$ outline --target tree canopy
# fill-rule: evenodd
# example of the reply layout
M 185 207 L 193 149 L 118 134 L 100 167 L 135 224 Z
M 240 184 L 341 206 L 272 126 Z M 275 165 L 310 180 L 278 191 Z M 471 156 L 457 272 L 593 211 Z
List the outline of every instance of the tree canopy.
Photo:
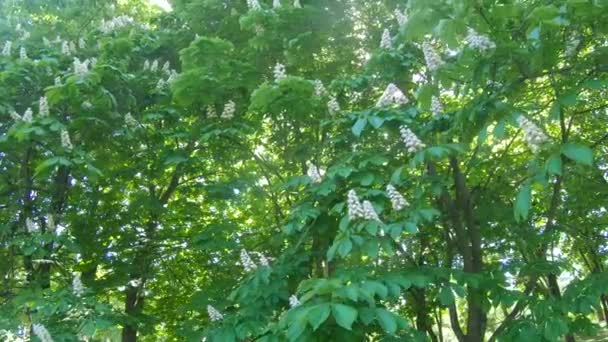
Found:
M 0 341 L 459 341 L 572 341 L 599 334 L 608 321 L 608 2 L 601 0 L 331 0 L 172 0 L 170 12 L 142 0 L 5 0 L 0 7 Z

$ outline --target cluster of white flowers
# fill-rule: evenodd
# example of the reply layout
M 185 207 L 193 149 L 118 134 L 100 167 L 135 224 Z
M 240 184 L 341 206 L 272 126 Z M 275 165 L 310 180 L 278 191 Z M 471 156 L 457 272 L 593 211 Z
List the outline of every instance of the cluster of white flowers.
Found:
M 388 106 L 393 104 L 398 105 L 403 105 L 408 103 L 408 99 L 404 94 L 395 84 L 391 83 L 387 87 L 381 96 L 378 100 L 376 104 L 377 107 L 381 107 Z
M 39 338 L 41 342 L 53 342 L 53 339 L 47 329 L 41 324 L 36 323 L 32 325 L 32 329 L 33 333 Z
M 143 70 L 146 71 L 150 69 L 150 63 L 148 59 L 147 58 L 144 62 L 143 66 Z
M 340 106 L 336 98 L 332 96 L 329 100 L 327 104 L 328 110 L 331 115 L 333 115 L 337 113 L 341 110 Z
M 284 65 L 279 63 L 275 63 L 277 64 L 274 67 L 273 72 L 274 78 L 277 83 L 286 78 L 286 69 Z
M 73 145 L 72 145 L 68 131 L 64 129 L 62 129 L 60 134 L 61 140 L 61 144 L 64 148 L 69 150 L 73 149 Z
M 22 117 L 22 120 L 28 123 L 31 123 L 33 120 L 33 112 L 31 108 L 27 108 Z
M 164 73 L 169 74 L 171 74 L 170 62 L 168 61 L 166 61 L 163 65 L 161 69 Z
M 406 146 L 407 151 L 410 153 L 415 153 L 426 147 L 426 145 L 407 127 L 403 125 L 400 127 L 400 131 L 401 137 L 403 141 Z
M 52 44 L 51 43 L 47 37 L 43 37 L 42 39 L 43 41 L 43 45 L 47 47 L 48 47 Z
M 326 90 L 322 81 L 317 79 L 312 83 L 314 83 L 315 95 L 318 97 L 322 97 L 325 95 L 326 91 Z
M 84 286 L 82 283 L 81 279 L 81 275 L 80 273 L 76 273 L 72 281 L 72 289 L 74 294 L 79 297 L 84 293 Z
M 155 72 L 158 70 L 158 65 L 159 63 L 157 59 L 155 59 L 152 63 L 150 67 L 150 71 Z
M 247 0 L 247 4 L 250 10 L 260 10 L 262 9 L 258 1 L 259 0 Z
M 28 233 L 34 233 L 38 231 L 38 228 L 34 221 L 29 218 L 26 218 L 26 229 Z
M 49 116 L 50 113 L 49 109 L 47 97 L 43 96 L 39 98 L 39 114 L 42 118 L 43 117 Z
M 280 8 L 281 6 L 280 0 L 273 0 L 273 8 Z
M 441 115 L 444 111 L 443 106 L 441 102 L 438 97 L 434 96 L 433 96 L 431 100 L 431 111 L 433 115 L 433 116 L 437 116 Z
M 13 120 L 17 122 L 23 120 L 23 119 L 18 113 L 13 110 L 10 111 L 10 116 Z
M 367 200 L 366 200 L 362 202 L 363 212 L 362 217 L 367 220 L 371 220 L 379 222 L 381 222 L 381 221 L 373 206 L 371 202 Z
M 422 49 L 428 70 L 432 72 L 438 69 L 443 63 L 442 59 L 429 42 L 425 41 L 422 46 Z
M 299 306 L 301 304 L 299 300 L 295 294 L 289 297 L 289 304 L 291 308 L 293 308 Z
M 265 267 L 269 267 L 269 261 L 264 254 L 260 253 L 258 253 L 259 255 L 259 261 L 261 266 Z
M 386 188 L 387 193 L 392 205 L 392 208 L 396 210 L 400 210 L 408 206 L 409 206 L 409 204 L 407 200 L 400 194 L 392 184 L 388 184 Z
M 129 111 L 127 114 L 125 114 L 124 118 L 126 125 L 132 128 L 136 128 L 140 125 L 139 124 L 135 119 Z
M 156 85 L 156 90 L 161 91 L 159 90 L 163 90 L 167 85 L 167 82 L 163 79 L 159 79 Z
M 223 319 L 223 315 L 216 309 L 212 306 L 211 305 L 207 305 L 207 311 L 211 321 L 215 322 L 220 321 Z
M 381 49 L 391 49 L 392 47 L 392 38 L 388 29 L 384 29 L 381 39 L 380 46 Z
M 87 100 L 82 103 L 82 107 L 87 110 L 89 110 L 93 108 L 93 106 L 91 102 Z
M 78 41 L 78 47 L 81 49 L 85 49 L 86 47 L 86 42 L 84 38 L 80 37 Z
M 348 216 L 351 221 L 355 220 L 355 219 L 364 217 L 364 209 L 354 189 L 350 189 L 347 195 L 347 200 Z
M 258 266 L 254 263 L 246 250 L 242 249 L 240 254 L 240 258 L 241 264 L 244 268 L 246 272 L 250 272 L 255 270 Z
M 134 23 L 134 19 L 129 16 L 124 15 L 113 18 L 109 21 L 102 20 L 101 27 L 100 25 L 100 30 L 104 33 L 109 33 L 113 31 Z
M 3 47 L 2 51 L 2 55 L 6 56 L 10 56 L 11 54 L 12 46 L 12 42 L 10 41 L 6 41 Z
M 300 1 L 301 0 L 294 0 L 293 5 L 293 7 L 298 8 L 302 8 Z
M 394 11 L 394 14 L 399 26 L 404 26 L 407 22 L 408 18 L 404 10 L 402 13 L 397 7 Z
M 70 55 L 71 53 L 69 45 L 67 41 L 64 41 L 62 42 L 61 53 L 65 55 Z
M 234 116 L 235 111 L 236 113 L 236 105 L 234 101 L 230 100 L 225 105 L 222 113 L 221 116 L 222 119 L 232 119 Z
M 313 183 L 320 183 L 322 180 L 322 176 L 321 172 L 317 166 L 310 162 L 307 162 L 308 166 L 307 175 L 311 179 Z
M 170 84 L 176 80 L 178 75 L 179 75 L 176 70 L 172 69 L 168 72 L 169 76 L 167 79 L 167 83 Z
M 470 27 L 467 32 L 467 35 L 465 39 L 467 44 L 470 48 L 475 49 L 482 51 L 493 49 L 497 46 L 489 37 L 480 34 Z
M 580 39 L 576 36 L 571 36 L 568 40 L 566 44 L 565 55 L 567 57 L 573 57 L 576 55 L 578 47 L 580 43 Z
M 56 76 L 54 80 L 54 85 L 57 86 L 61 85 L 61 78 L 60 76 Z
M 20 49 L 20 59 L 25 60 L 23 59 L 28 59 L 28 57 L 27 53 L 26 48 L 22 46 Z
M 48 231 L 53 232 L 56 230 L 56 226 L 54 218 L 55 217 L 51 214 L 50 213 L 47 217 L 47 225 Z
M 540 150 L 542 144 L 546 143 L 549 139 L 536 124 L 535 124 L 522 115 L 521 115 L 516 119 L 520 127 L 524 132 L 524 138 L 534 154 Z
M 86 75 L 89 71 L 88 67 L 90 62 L 87 58 L 85 61 L 81 62 L 78 58 L 74 58 L 73 65 L 74 69 L 74 73 L 78 76 L 82 77 Z
M 217 113 L 215 107 L 213 105 L 209 105 L 206 110 L 208 119 L 209 118 L 215 118 L 217 117 Z

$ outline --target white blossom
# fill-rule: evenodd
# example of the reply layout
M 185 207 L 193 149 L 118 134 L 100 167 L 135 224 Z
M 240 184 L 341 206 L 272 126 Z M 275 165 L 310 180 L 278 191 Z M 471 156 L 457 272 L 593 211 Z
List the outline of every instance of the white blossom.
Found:
M 22 46 L 20 49 L 20 59 L 25 60 L 23 59 L 28 59 L 28 57 L 27 53 L 26 48 Z
M 442 59 L 429 42 L 425 41 L 422 46 L 422 49 L 428 70 L 432 72 L 437 70 L 443 63 Z
M 62 42 L 61 53 L 65 55 L 70 55 L 71 53 L 69 46 L 67 41 L 64 41 Z
M 273 0 L 273 8 L 280 8 L 281 6 L 280 0 Z
M 322 81 L 318 79 L 314 81 L 315 93 L 316 96 L 318 97 L 322 97 L 325 95 L 326 91 L 326 90 Z
M 56 226 L 54 218 L 55 217 L 51 214 L 50 213 L 47 217 L 47 225 L 48 231 L 53 232 L 56 230 Z
M 246 250 L 242 249 L 240 253 L 240 258 L 241 264 L 244 268 L 246 272 L 250 272 L 255 270 L 258 266 L 254 263 Z
M 83 102 L 82 105 L 83 108 L 89 110 L 93 108 L 93 106 L 90 101 L 87 100 Z
M 470 48 L 475 49 L 482 51 L 495 48 L 496 44 L 486 36 L 480 34 L 470 27 L 467 31 L 467 35 L 465 39 L 467 44 Z
M 308 166 L 307 175 L 311 179 L 313 183 L 320 183 L 322 180 L 322 176 L 321 172 L 317 166 L 310 162 L 307 162 Z
M 126 125 L 132 128 L 135 128 L 139 126 L 139 123 L 135 119 L 129 111 L 127 114 L 125 114 L 124 118 Z
M 29 38 L 30 38 L 31 34 L 29 31 L 24 31 L 23 30 L 22 35 L 20 38 L 21 40 L 25 40 Z
M 291 295 L 289 298 L 289 304 L 291 308 L 293 308 L 299 306 L 301 304 L 299 300 L 296 295 Z
M 113 18 L 109 21 L 102 20 L 101 27 L 100 25 L 100 30 L 104 33 L 109 33 L 113 31 L 134 23 L 134 19 L 129 16 L 124 15 Z
M 392 38 L 388 29 L 384 29 L 381 39 L 380 46 L 381 49 L 391 49 L 392 47 Z
M 43 39 L 43 45 L 47 47 L 48 47 L 52 44 L 51 43 L 46 37 L 41 38 Z
M 364 217 L 364 210 L 362 205 L 354 189 L 350 189 L 347 195 L 347 202 L 348 214 L 349 220 L 353 221 L 355 219 Z
M 336 98 L 332 96 L 328 102 L 327 105 L 328 109 L 330 114 L 333 115 L 340 111 L 341 109 L 339 104 Z
M 407 22 L 408 19 L 406 14 L 405 11 L 401 12 L 400 10 L 396 8 L 394 11 L 394 14 L 399 26 L 404 26 Z
M 438 97 L 434 96 L 433 96 L 431 100 L 431 111 L 433 115 L 433 116 L 437 116 L 441 115 L 444 111 L 443 106 L 441 102 Z
M 22 117 L 22 119 L 24 122 L 31 123 L 33 120 L 33 112 L 31 108 L 27 108 Z
M 150 67 L 150 71 L 155 72 L 158 70 L 158 60 L 155 59 L 152 63 Z
M 72 145 L 68 131 L 64 129 L 62 129 L 60 134 L 61 138 L 61 144 L 64 148 L 69 150 L 73 149 L 73 145 Z
M 93 57 L 90 60 L 90 64 L 91 68 L 94 68 L 96 65 L 98 61 L 97 58 Z
M 166 86 L 167 84 L 165 80 L 161 78 L 162 79 L 159 79 L 156 85 L 156 90 L 161 91 L 159 90 L 163 90 Z
M 39 100 L 39 114 L 42 118 L 43 117 L 49 116 L 50 113 L 48 103 L 46 96 L 42 96 Z
M 293 5 L 293 7 L 298 8 L 302 8 L 300 1 L 301 0 L 294 0 Z
M 274 65 L 273 73 L 275 80 L 277 83 L 286 78 L 286 70 L 284 65 L 279 63 L 276 63 L 275 67 Z
M 169 83 L 169 84 L 175 81 L 178 75 L 180 75 L 173 69 L 169 71 L 169 77 L 167 79 L 167 83 Z
M 376 104 L 377 107 L 383 107 L 388 106 L 393 104 L 398 105 L 404 105 L 409 102 L 407 98 L 404 94 L 395 84 L 391 83 L 387 87 L 381 96 L 378 100 Z
M 363 211 L 362 215 L 364 219 L 369 220 L 378 221 L 376 222 L 381 222 L 371 202 L 367 200 L 366 200 L 362 202 Z
M 408 152 L 411 153 L 415 153 L 426 147 L 426 145 L 407 127 L 403 125 L 400 127 L 400 131 L 401 137 L 405 145 Z
M 80 273 L 76 273 L 72 281 L 72 289 L 74 294 L 79 297 L 84 293 L 84 287 L 81 280 L 81 275 Z
M 161 70 L 166 73 L 169 74 L 171 73 L 170 64 L 169 60 L 168 62 L 167 60 L 163 65 Z
M 10 117 L 15 121 L 22 121 L 23 118 L 16 112 L 13 110 L 11 110 L 10 113 Z
M 223 119 L 232 119 L 236 110 L 236 104 L 231 100 L 225 104 L 221 117 Z
M 74 58 L 73 64 L 74 72 L 76 75 L 82 77 L 86 75 L 89 71 L 88 67 L 89 63 L 90 63 L 88 59 L 83 62 L 81 62 L 78 58 Z
M 11 55 L 12 43 L 11 41 L 6 41 L 3 47 L 2 51 L 2 55 L 6 56 L 10 56 Z
M 212 306 L 211 305 L 207 305 L 207 311 L 211 321 L 215 322 L 220 321 L 223 319 L 223 315 L 216 309 Z
M 75 53 L 77 51 L 76 46 L 76 44 L 72 41 L 70 41 L 69 44 L 69 50 L 73 53 Z
M 407 200 L 400 194 L 392 184 L 388 184 L 386 188 L 387 193 L 392 205 L 392 208 L 396 210 L 400 210 L 408 206 L 409 206 L 409 204 Z
M 41 324 L 36 323 L 32 325 L 32 329 L 33 333 L 39 338 L 41 342 L 52 342 L 54 341 L 51 336 L 47 329 Z
M 29 218 L 26 218 L 26 228 L 28 233 L 34 233 L 38 231 L 38 227 L 37 226 L 34 222 L 34 221 Z
M 260 265 L 265 267 L 269 267 L 269 261 L 264 254 L 260 253 L 259 254 Z
M 566 44 L 565 55 L 567 57 L 573 57 L 576 55 L 578 47 L 580 43 L 581 42 L 579 38 L 575 36 L 571 36 L 568 40 Z
M 86 47 L 86 42 L 84 38 L 80 37 L 78 41 L 78 47 L 81 49 L 85 49 Z
M 206 110 L 208 119 L 209 118 L 215 118 L 217 117 L 217 113 L 214 106 L 210 105 L 208 105 Z
M 143 70 L 146 71 L 150 69 L 150 63 L 148 59 L 147 58 L 144 62 L 143 66 Z
M 524 138 L 529 146 L 533 153 L 537 153 L 541 148 L 543 144 L 549 141 L 549 139 L 542 131 L 538 126 L 528 119 L 522 115 L 521 115 L 516 119 L 520 127 L 524 132 Z
M 250 10 L 260 10 L 262 9 L 258 1 L 259 0 L 247 0 L 247 4 Z

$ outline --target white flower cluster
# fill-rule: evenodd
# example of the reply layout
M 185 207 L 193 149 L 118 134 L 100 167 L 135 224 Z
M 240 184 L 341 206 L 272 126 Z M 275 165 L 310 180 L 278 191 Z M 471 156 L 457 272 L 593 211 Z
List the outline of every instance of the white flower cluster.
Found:
M 73 145 L 72 145 L 68 131 L 64 129 L 62 129 L 60 134 L 61 140 L 61 144 L 65 149 L 69 150 L 73 149 Z
M 401 210 L 409 205 L 408 201 L 400 194 L 392 184 L 388 184 L 386 188 L 387 193 L 392 205 L 392 208 L 396 210 Z
M 82 77 L 86 75 L 89 71 L 88 67 L 90 62 L 87 58 L 85 61 L 81 62 L 78 58 L 74 58 L 73 65 L 74 69 L 74 73 L 78 76 Z
M 10 56 L 11 54 L 12 46 L 12 42 L 10 41 L 6 41 L 3 47 L 2 51 L 2 55 L 6 56 Z
M 392 47 L 392 38 L 388 29 L 384 29 L 384 30 L 381 37 L 380 48 L 383 49 L 391 49 Z
M 132 128 L 136 128 L 140 125 L 139 124 L 135 119 L 129 111 L 127 114 L 125 114 L 124 118 L 126 125 Z
M 366 200 L 362 202 L 363 212 L 362 217 L 367 220 L 371 220 L 379 222 L 381 222 L 381 221 L 373 206 L 371 202 L 367 200 Z
M 254 263 L 246 250 L 242 249 L 240 254 L 240 258 L 241 264 L 244 268 L 246 272 L 250 272 L 255 270 L 258 266 Z
M 80 37 L 78 41 L 78 47 L 81 49 L 85 49 L 86 47 L 86 42 L 84 38 Z
M 55 77 L 54 81 L 54 85 L 57 86 L 61 85 L 61 78 L 62 77 L 59 76 Z
M 317 166 L 310 162 L 307 162 L 308 166 L 307 175 L 311 179 L 313 183 L 320 183 L 322 180 L 322 176 L 321 172 Z
M 529 146 L 533 153 L 537 153 L 540 149 L 542 144 L 548 142 L 549 138 L 542 132 L 538 126 L 522 115 L 517 118 L 517 122 L 522 130 L 524 131 L 524 138 Z
M 150 71 L 155 72 L 158 70 L 158 65 L 159 63 L 157 59 L 155 59 L 152 63 L 150 67 Z
M 33 112 L 31 108 L 27 108 L 22 117 L 23 121 L 30 123 L 33 121 Z
M 299 306 L 301 304 L 299 300 L 296 295 L 291 295 L 289 298 L 289 304 L 291 308 L 293 308 Z
M 571 36 L 568 40 L 566 44 L 565 55 L 567 57 L 573 57 L 576 55 L 578 47 L 580 43 L 581 42 L 579 38 L 575 36 Z
M 323 97 L 325 95 L 326 91 L 326 90 L 322 81 L 317 79 L 313 82 L 314 86 L 315 96 L 319 97 Z
M 395 84 L 391 83 L 387 87 L 381 96 L 378 100 L 376 104 L 377 107 L 381 107 L 388 106 L 393 104 L 398 105 L 404 105 L 408 103 L 408 99 L 404 94 Z
M 332 96 L 328 102 L 327 104 L 328 110 L 331 115 L 333 115 L 337 113 L 341 110 L 340 106 L 336 98 Z
M 41 324 L 36 323 L 32 325 L 32 329 L 33 333 L 39 338 L 41 342 L 53 342 L 53 339 L 47 329 Z
M 403 125 L 400 128 L 400 134 L 403 141 L 406 146 L 407 151 L 410 153 L 415 153 L 426 147 L 426 145 L 407 127 Z
M 475 49 L 482 51 L 496 48 L 496 44 L 486 36 L 480 34 L 470 27 L 467 32 L 467 35 L 465 39 L 467 44 L 470 48 Z
M 56 230 L 56 226 L 54 218 L 55 217 L 51 214 L 50 213 L 47 217 L 47 225 L 48 231 L 54 232 Z
M 265 255 L 261 253 L 257 253 L 259 254 L 259 257 L 260 265 L 264 267 L 269 267 L 269 261 Z
M 394 14 L 399 26 L 404 26 L 407 22 L 408 18 L 404 10 L 402 13 L 397 7 L 394 11 Z
M 281 6 L 280 0 L 273 0 L 273 8 L 280 8 Z
M 61 53 L 65 55 L 70 55 L 71 53 L 71 51 L 69 45 L 67 41 L 64 41 L 62 42 Z
M 222 113 L 221 116 L 222 119 L 232 119 L 236 110 L 236 105 L 234 101 L 230 100 L 225 105 Z
M 425 41 L 422 46 L 422 49 L 427 67 L 429 71 L 433 72 L 437 70 L 443 63 L 442 59 L 429 42 Z
M 109 21 L 102 20 L 101 27 L 100 25 L 100 30 L 104 33 L 109 33 L 113 31 L 134 23 L 134 19 L 129 16 L 124 15 L 113 18 Z
M 26 218 L 26 229 L 28 233 L 34 233 L 38 231 L 38 228 L 34 221 L 29 218 Z
M 277 64 L 274 67 L 273 72 L 274 78 L 277 83 L 286 78 L 286 69 L 284 65 L 279 63 L 275 63 Z
M 209 118 L 215 118 L 217 117 L 217 113 L 214 106 L 213 105 L 209 105 L 206 110 L 208 119 Z
M 72 289 L 74 294 L 79 297 L 84 293 L 84 286 L 82 283 L 81 279 L 81 275 L 80 273 L 76 273 L 72 281 Z
M 23 59 L 28 59 L 28 57 L 27 53 L 26 48 L 22 46 L 20 49 L 20 59 L 25 60 Z
M 220 321 L 223 319 L 223 315 L 216 309 L 212 306 L 211 305 L 207 305 L 207 311 L 211 321 L 215 322 Z
M 434 117 L 435 116 L 440 116 L 444 111 L 443 106 L 441 102 L 438 97 L 434 96 L 433 96 L 431 100 L 431 111 Z
M 49 109 L 47 97 L 43 96 L 39 98 L 39 114 L 42 118 L 43 117 L 49 116 L 50 113 Z
M 354 189 L 350 189 L 347 195 L 347 203 L 349 221 L 350 220 L 352 221 L 358 218 L 364 217 L 364 210 L 362 205 Z
M 259 0 L 247 0 L 247 4 L 250 10 L 260 10 L 262 9 L 258 1 Z
M 163 72 L 169 75 L 170 75 L 172 71 L 170 67 L 170 62 L 168 61 L 166 61 L 163 65 L 161 69 Z
M 302 4 L 301 6 L 300 0 L 294 0 L 293 5 L 293 7 L 298 8 L 302 8 Z
M 10 116 L 13 120 L 17 122 L 23 120 L 23 119 L 18 113 L 13 110 L 10 111 Z
M 144 62 L 143 66 L 143 70 L 146 71 L 150 69 L 150 63 L 148 59 L 147 58 Z

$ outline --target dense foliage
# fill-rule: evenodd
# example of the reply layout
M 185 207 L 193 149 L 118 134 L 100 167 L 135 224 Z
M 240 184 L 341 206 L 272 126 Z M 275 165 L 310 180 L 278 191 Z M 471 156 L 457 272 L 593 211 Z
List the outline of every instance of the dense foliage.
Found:
M 168 13 L 143 1 L 77 0 L 0 1 L 0 306 L 0 339 L 4 341 L 487 341 L 569 341 L 597 335 L 608 319 L 608 132 L 608 2 L 600 0 L 377 0 L 173 0 Z

